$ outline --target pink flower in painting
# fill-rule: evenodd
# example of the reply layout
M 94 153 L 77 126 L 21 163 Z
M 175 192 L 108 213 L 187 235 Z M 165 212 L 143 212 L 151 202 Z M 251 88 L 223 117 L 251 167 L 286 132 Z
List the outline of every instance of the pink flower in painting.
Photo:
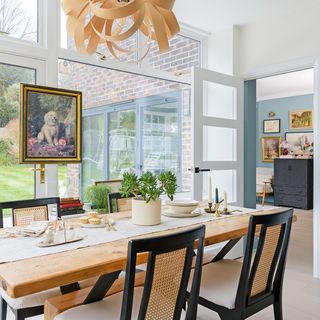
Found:
M 65 147 L 66 145 L 66 140 L 64 139 L 60 139 L 58 143 L 59 143 L 59 146 L 61 146 Z
M 36 138 L 29 138 L 28 141 L 29 146 L 30 145 L 34 145 L 38 143 L 36 142 L 38 142 Z

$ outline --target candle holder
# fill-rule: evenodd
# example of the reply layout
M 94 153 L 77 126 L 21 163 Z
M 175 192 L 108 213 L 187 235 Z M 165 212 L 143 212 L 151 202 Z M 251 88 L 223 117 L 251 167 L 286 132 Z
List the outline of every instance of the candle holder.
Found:
M 208 208 L 206 208 L 204 209 L 206 213 L 214 213 L 214 211 L 212 211 L 212 207 L 213 203 L 212 202 L 208 202 Z
M 214 210 L 215 214 L 214 212 L 214 217 L 219 218 L 217 217 L 221 217 L 220 210 L 219 212 L 220 203 L 218 202 L 216 203 L 215 204 Z

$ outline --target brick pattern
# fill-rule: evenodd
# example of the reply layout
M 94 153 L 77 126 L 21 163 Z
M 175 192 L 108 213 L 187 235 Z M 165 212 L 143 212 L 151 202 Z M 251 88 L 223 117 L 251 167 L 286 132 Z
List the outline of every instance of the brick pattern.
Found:
M 148 96 L 179 90 L 183 93 L 182 105 L 183 109 L 182 116 L 182 189 L 189 192 L 191 184 L 191 176 L 188 170 L 191 164 L 191 132 L 190 109 L 190 87 L 186 85 L 138 75 L 68 61 L 59 60 L 59 86 L 63 88 L 70 89 L 79 90 L 83 92 L 83 108 L 92 108 L 104 106 L 110 106 L 113 104 Z M 160 54 L 156 45 L 153 45 L 147 58 L 147 62 L 150 67 L 173 72 L 181 71 L 190 75 L 191 66 L 200 66 L 200 42 L 178 35 L 171 40 L 171 52 Z M 75 165 L 68 165 L 68 188 L 66 196 L 77 196 L 79 192 L 79 166 Z
M 146 58 L 147 63 L 149 67 L 162 70 L 168 71 L 174 73 L 181 73 L 189 75 L 191 72 L 191 67 L 199 67 L 201 64 L 201 48 L 199 42 L 187 37 L 178 35 L 169 40 L 170 47 L 170 51 L 164 53 L 160 53 L 157 45 L 154 41 Z

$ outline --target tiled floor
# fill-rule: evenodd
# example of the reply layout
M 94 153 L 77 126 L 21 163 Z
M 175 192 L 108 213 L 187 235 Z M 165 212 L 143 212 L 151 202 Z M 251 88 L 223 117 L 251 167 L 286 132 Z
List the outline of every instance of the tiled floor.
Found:
M 294 224 L 291 241 L 284 285 L 284 320 L 315 320 L 320 319 L 320 280 L 317 280 L 312 277 L 312 211 L 295 210 L 295 212 L 298 216 L 298 221 Z M 271 307 L 251 317 L 250 320 L 269 320 L 274 319 Z M 220 318 L 214 313 L 201 308 L 198 317 L 199 320 L 214 320 Z M 36 317 L 35 319 L 43 319 L 43 317 Z M 11 320 L 14 318 L 10 316 L 9 319 Z

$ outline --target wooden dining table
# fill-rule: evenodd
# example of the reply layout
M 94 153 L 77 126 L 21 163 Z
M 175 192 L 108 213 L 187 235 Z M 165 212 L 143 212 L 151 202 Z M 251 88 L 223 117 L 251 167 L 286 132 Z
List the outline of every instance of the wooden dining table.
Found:
M 129 239 L 125 239 L 73 250 L 11 262 L 0 264 L 0 284 L 10 297 L 16 298 L 39 292 L 56 287 L 62 287 L 86 279 L 116 272 L 125 269 L 127 257 L 127 248 Z M 203 223 L 206 225 L 205 246 L 217 244 L 222 242 L 229 241 L 225 247 L 218 254 L 218 258 L 224 256 L 236 243 L 242 237 L 247 235 L 249 219 L 252 214 L 243 214 L 245 215 L 233 216 L 222 219 L 218 219 Z M 191 226 L 178 228 L 171 230 L 163 231 L 145 235 L 142 237 L 156 236 L 184 230 L 197 226 L 193 225 Z M 115 220 L 130 218 L 131 212 L 109 214 Z M 138 255 L 137 264 L 142 264 L 147 262 L 147 253 Z M 253 212 L 256 214 L 275 213 L 284 209 L 273 209 Z

